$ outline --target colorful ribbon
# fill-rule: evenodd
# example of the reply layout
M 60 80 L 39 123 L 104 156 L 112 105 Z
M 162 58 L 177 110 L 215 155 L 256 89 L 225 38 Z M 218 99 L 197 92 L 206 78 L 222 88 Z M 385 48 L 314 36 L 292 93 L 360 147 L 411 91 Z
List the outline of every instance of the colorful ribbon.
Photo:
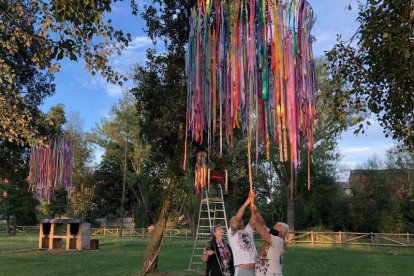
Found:
M 200 144 L 205 143 L 210 151 L 218 134 L 221 154 L 223 139 L 231 146 L 233 145 L 233 129 L 242 127 L 250 141 L 251 137 L 256 137 L 256 161 L 260 147 L 264 148 L 268 160 L 270 153 L 270 145 L 272 141 L 279 145 L 280 161 L 290 160 L 292 168 L 292 177 L 296 175 L 300 160 L 300 136 L 307 138 L 308 155 L 312 155 L 313 135 L 316 118 L 316 76 L 313 62 L 311 29 L 315 21 L 312 9 L 308 2 L 301 0 L 280 1 L 272 0 L 199 0 L 197 5 L 192 8 L 189 20 L 190 26 L 190 34 L 187 52 L 187 73 L 188 77 L 187 96 L 186 130 L 191 134 L 191 139 Z M 207 141 L 202 141 L 205 132 Z
M 73 154 L 72 139 L 62 138 L 53 138 L 42 145 L 36 145 L 31 148 L 30 159 L 30 173 L 28 178 L 32 191 L 36 190 L 38 199 L 41 200 L 45 199 L 49 202 L 53 194 L 55 187 L 60 186 L 64 188 L 68 191 L 68 196 L 70 196 L 72 187 Z

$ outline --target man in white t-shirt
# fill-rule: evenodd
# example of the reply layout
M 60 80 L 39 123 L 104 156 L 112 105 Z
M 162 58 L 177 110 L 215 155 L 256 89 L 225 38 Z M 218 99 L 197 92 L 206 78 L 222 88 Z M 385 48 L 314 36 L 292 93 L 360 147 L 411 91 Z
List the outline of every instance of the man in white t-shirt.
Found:
M 235 269 L 235 276 L 255 276 L 255 262 L 257 253 L 253 237 L 253 229 L 251 225 L 251 217 L 248 225 L 244 227 L 243 220 L 247 206 L 253 202 L 255 197 L 253 193 L 251 193 L 243 205 L 238 211 L 236 215 L 231 218 L 230 223 L 230 227 L 228 230 L 228 237 L 229 243 L 232 249 L 233 256 Z
M 273 229 L 267 228 L 261 215 L 256 206 L 253 204 L 251 205 L 252 213 L 252 223 L 257 233 L 264 239 L 265 243 L 260 250 L 256 260 L 255 273 L 256 276 L 282 276 L 283 257 L 286 249 L 285 237 L 289 234 L 289 228 L 287 224 L 280 222 L 274 225 Z

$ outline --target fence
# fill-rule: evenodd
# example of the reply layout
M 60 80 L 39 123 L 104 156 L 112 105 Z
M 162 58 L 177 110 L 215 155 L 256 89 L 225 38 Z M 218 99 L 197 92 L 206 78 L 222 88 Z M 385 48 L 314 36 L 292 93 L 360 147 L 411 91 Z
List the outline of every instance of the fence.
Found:
M 166 229 L 164 235 L 165 237 L 172 238 L 179 238 L 190 239 L 192 238 L 191 231 L 188 229 Z M 91 236 L 102 236 L 115 237 L 119 236 L 120 228 L 91 228 Z M 153 230 L 152 231 L 145 228 L 141 228 L 139 229 L 123 229 L 123 236 L 134 237 L 147 237 L 151 235 Z
M 38 224 L 37 226 L 16 226 L 15 232 L 16 234 L 31 233 L 38 233 L 39 229 L 39 228 Z M 6 225 L 0 225 L 0 233 L 5 233 L 6 231 Z M 11 232 L 13 232 L 13 227 L 15 226 L 9 226 L 10 233 Z
M 287 241 L 289 243 L 297 243 L 320 244 L 327 244 L 350 245 L 364 245 L 387 246 L 391 246 L 414 247 L 414 234 L 405 233 L 405 234 L 376 233 L 367 233 L 345 232 L 316 232 L 312 231 L 308 232 L 300 232 L 296 231 Z
M 385 246 L 414 247 L 414 234 L 407 233 L 401 234 L 379 233 L 368 233 L 346 232 L 333 232 L 297 231 L 292 232 L 287 241 L 288 243 L 307 244 L 325 244 L 348 245 L 360 245 Z M 173 238 L 192 239 L 191 231 L 188 229 L 166 229 L 164 235 L 166 238 Z M 119 237 L 120 228 L 119 228 L 91 228 L 91 236 Z M 149 237 L 152 233 L 152 231 L 146 228 L 142 228 L 138 229 L 123 229 L 123 236 L 128 237 Z M 38 233 L 39 229 L 39 226 L 16 226 L 16 234 L 31 233 Z M 5 226 L 0 225 L 0 232 L 5 234 Z

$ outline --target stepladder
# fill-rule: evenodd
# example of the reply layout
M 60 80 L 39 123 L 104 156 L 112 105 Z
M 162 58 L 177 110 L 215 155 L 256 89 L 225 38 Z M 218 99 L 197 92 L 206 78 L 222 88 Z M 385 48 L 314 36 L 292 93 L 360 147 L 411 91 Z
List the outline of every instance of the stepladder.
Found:
M 219 224 L 226 232 L 228 228 L 226 212 L 223 194 L 223 189 L 221 185 L 211 185 L 207 188 L 203 188 L 201 192 L 202 194 L 199 209 L 199 213 L 196 234 L 191 258 L 188 269 L 189 270 L 202 272 L 205 268 L 205 264 L 201 262 L 202 255 L 206 245 L 212 238 L 212 234 L 211 231 L 212 227 Z

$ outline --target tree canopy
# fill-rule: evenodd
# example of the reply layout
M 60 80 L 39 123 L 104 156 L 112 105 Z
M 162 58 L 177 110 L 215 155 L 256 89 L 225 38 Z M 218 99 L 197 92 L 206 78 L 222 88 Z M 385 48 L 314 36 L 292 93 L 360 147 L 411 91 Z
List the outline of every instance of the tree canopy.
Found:
M 327 53 L 329 72 L 333 79 L 343 84 L 330 92 L 335 99 L 338 112 L 332 114 L 340 118 L 351 115 L 355 117 L 351 124 L 359 126 L 354 132 L 363 131 L 365 119 L 369 118 L 372 113 L 384 128 L 386 135 L 404 142 L 409 148 L 414 148 L 414 34 L 414 1 L 400 0 L 368 0 L 360 3 L 358 21 L 359 27 L 354 36 L 348 41 L 339 40 L 332 50 Z M 355 116 L 358 112 L 360 116 Z M 367 119 L 366 124 L 370 124 Z
M 85 67 L 93 74 L 99 72 L 109 82 L 121 84 L 125 77 L 121 75 L 112 68 L 109 61 L 110 56 L 116 53 L 120 55 L 123 48 L 127 47 L 131 39 L 130 34 L 113 28 L 111 20 L 107 18 L 113 4 L 123 0 L 78 0 L 74 1 L 56 0 L 50 1 L 36 0 L 30 1 L 0 0 L 0 70 L 2 74 L 0 78 L 0 88 L 2 92 L 0 96 L 0 138 L 21 143 L 25 140 L 33 141 L 37 135 L 35 127 L 37 108 L 46 97 L 54 93 L 53 74 L 59 70 L 61 60 L 67 57 L 76 62 L 81 56 L 85 63 Z M 137 5 L 134 0 L 130 0 L 133 13 L 137 14 Z

